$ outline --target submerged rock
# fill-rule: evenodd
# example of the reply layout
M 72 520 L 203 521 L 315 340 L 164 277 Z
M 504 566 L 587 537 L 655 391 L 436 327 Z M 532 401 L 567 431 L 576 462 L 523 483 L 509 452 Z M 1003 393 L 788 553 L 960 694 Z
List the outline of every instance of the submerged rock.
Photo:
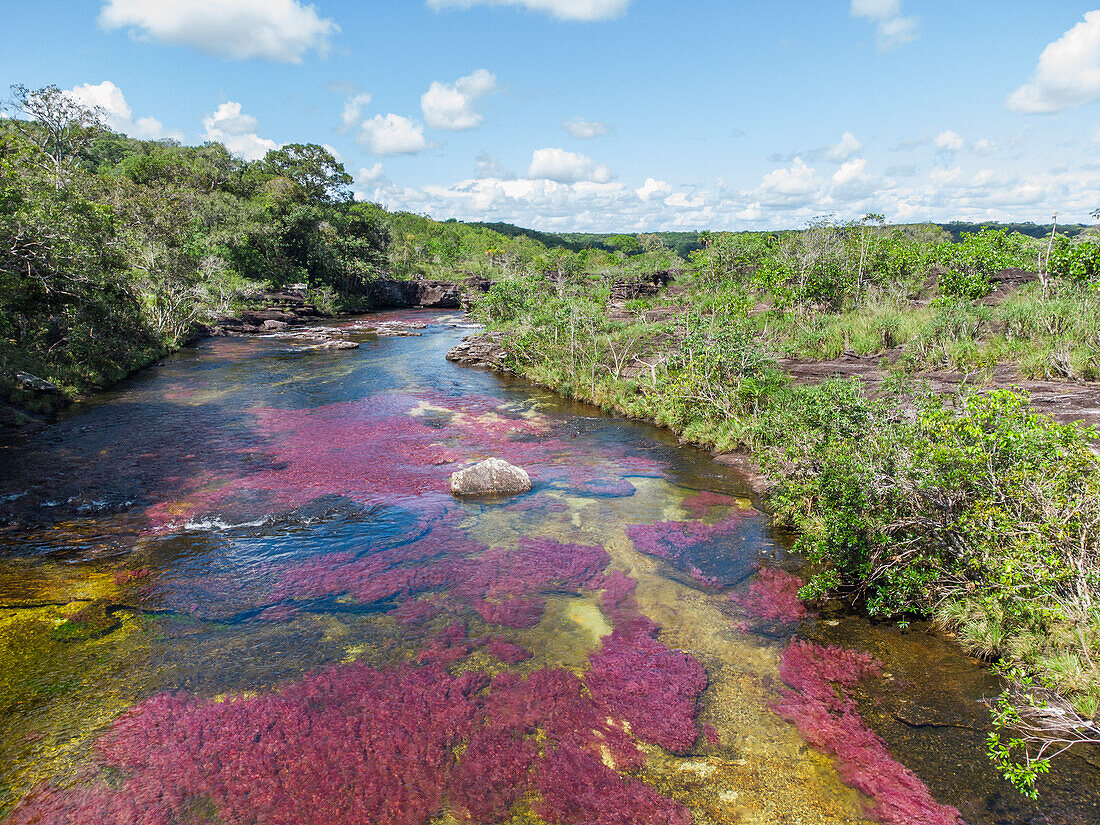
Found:
M 500 495 L 513 495 L 529 491 L 532 487 L 530 477 L 526 471 L 498 458 L 491 458 L 451 475 L 451 492 L 457 496 Z

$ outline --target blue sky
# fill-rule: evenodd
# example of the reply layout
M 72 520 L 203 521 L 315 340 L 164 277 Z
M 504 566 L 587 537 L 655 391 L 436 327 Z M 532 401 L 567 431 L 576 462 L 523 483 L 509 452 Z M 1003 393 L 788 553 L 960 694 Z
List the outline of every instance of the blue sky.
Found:
M 218 138 L 247 158 L 289 141 L 328 144 L 354 175 L 359 196 L 440 218 L 502 220 L 543 229 L 610 231 L 789 227 L 826 213 L 849 218 L 880 211 L 892 222 L 947 219 L 1086 220 L 1100 199 L 1100 3 L 972 0 L 334 0 L 89 0 L 78 2 L 0 0 L 6 32 L 0 63 L 0 82 L 59 86 L 107 110 L 113 127 L 140 137 L 172 137 L 189 143 Z

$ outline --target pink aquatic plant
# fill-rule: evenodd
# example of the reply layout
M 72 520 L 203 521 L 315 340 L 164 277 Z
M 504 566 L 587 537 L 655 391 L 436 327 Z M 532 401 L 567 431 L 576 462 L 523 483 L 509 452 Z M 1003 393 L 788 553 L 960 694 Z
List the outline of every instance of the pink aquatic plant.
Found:
M 710 491 L 698 491 L 684 498 L 681 505 L 685 511 L 697 518 L 707 518 L 715 507 L 736 507 L 740 509 L 744 506 L 741 500 L 731 496 Z
M 691 825 L 693 820 L 690 812 L 680 804 L 666 798 L 637 780 L 621 777 L 601 762 L 597 757 L 566 742 L 540 761 L 537 786 L 542 798 L 536 805 L 536 813 L 552 825 L 639 825 Z
M 712 724 L 704 724 L 702 728 L 705 739 L 708 744 L 716 747 L 720 745 L 719 735 L 717 729 Z
M 962 825 L 961 815 L 957 809 L 936 802 L 928 788 L 913 772 L 893 759 L 885 744 L 859 715 L 856 703 L 845 690 L 867 677 L 881 673 L 882 665 L 869 654 L 835 647 L 825 647 L 794 639 L 784 651 L 779 669 L 781 678 L 789 687 L 774 706 L 775 713 L 795 725 L 803 739 L 815 749 L 833 757 L 842 780 L 871 798 L 869 814 L 885 825 Z
M 695 740 L 694 705 L 707 680 L 700 665 L 684 652 L 668 650 L 653 637 L 657 626 L 636 613 L 629 576 L 600 573 L 607 560 L 602 550 L 532 540 L 528 547 L 547 550 L 559 565 L 555 571 L 524 561 L 506 570 L 542 570 L 539 586 L 569 582 L 602 586 L 617 610 L 616 630 L 593 657 L 584 680 L 564 669 L 539 669 L 525 678 L 507 671 L 492 679 L 477 671 L 453 675 L 446 668 L 481 647 L 504 662 L 519 662 L 530 654 L 501 636 L 470 637 L 464 622 L 454 622 L 429 640 L 414 664 L 379 670 L 359 664 L 332 666 L 269 694 L 218 702 L 181 694 L 159 694 L 122 715 L 98 744 L 98 761 L 81 787 L 67 791 L 44 785 L 19 803 L 9 825 L 42 825 L 120 823 L 171 825 L 206 809 L 225 825 L 261 822 L 284 825 L 313 821 L 320 815 L 332 825 L 420 825 L 446 805 L 471 824 L 504 820 L 518 799 L 535 795 L 535 807 L 548 822 L 605 825 L 639 822 L 686 825 L 692 821 L 686 809 L 619 771 L 639 769 L 646 761 L 633 736 L 683 751 Z M 96 778 L 103 769 L 117 778 L 109 784 Z
M 638 551 L 665 559 L 686 569 L 695 578 L 708 586 L 720 586 L 731 583 L 728 576 L 700 569 L 699 565 L 705 564 L 709 566 L 728 554 L 716 553 L 713 544 L 723 539 L 731 543 L 746 515 L 745 511 L 735 510 L 713 524 L 702 521 L 662 521 L 651 524 L 629 526 L 626 531 Z
M 687 753 L 697 738 L 695 721 L 697 699 L 708 684 L 706 672 L 697 660 L 683 651 L 671 650 L 650 635 L 628 626 L 616 628 L 604 641 L 601 650 L 590 657 L 590 670 L 585 676 L 585 683 L 596 702 L 614 716 L 628 721 L 633 732 L 643 740 L 656 744 L 674 753 Z
M 127 569 L 116 572 L 113 576 L 113 580 L 116 585 L 120 585 L 144 579 L 148 577 L 150 571 L 145 568 L 139 568 L 137 569 Z
M 514 643 L 502 636 L 492 636 L 485 646 L 486 651 L 505 664 L 517 664 L 531 658 L 532 654 L 522 646 Z
M 761 568 L 750 586 L 748 594 L 744 595 L 735 594 L 730 596 L 731 601 L 737 603 L 751 615 L 766 621 L 791 622 L 799 621 L 809 615 L 809 611 L 800 599 L 798 593 L 805 582 L 798 576 L 778 568 Z
M 265 513 L 292 509 L 324 496 L 337 495 L 364 504 L 417 504 L 418 509 L 443 506 L 449 502 L 449 477 L 454 465 L 496 456 L 525 467 L 536 483 L 591 484 L 593 494 L 629 495 L 634 489 L 621 475 L 661 474 L 661 465 L 649 458 L 627 455 L 621 447 L 607 447 L 592 455 L 578 456 L 575 441 L 556 435 L 548 419 L 523 415 L 494 398 L 481 396 L 450 397 L 435 390 L 381 392 L 369 398 L 301 409 L 257 408 L 248 411 L 254 421 L 254 443 L 236 444 L 217 433 L 200 434 L 214 445 L 221 460 L 203 462 L 219 469 L 211 472 L 177 474 L 162 480 L 173 498 L 146 508 L 145 515 L 154 531 L 180 528 L 189 521 L 220 513 L 228 524 L 242 521 L 228 514 L 243 508 L 255 518 L 255 508 L 262 503 Z

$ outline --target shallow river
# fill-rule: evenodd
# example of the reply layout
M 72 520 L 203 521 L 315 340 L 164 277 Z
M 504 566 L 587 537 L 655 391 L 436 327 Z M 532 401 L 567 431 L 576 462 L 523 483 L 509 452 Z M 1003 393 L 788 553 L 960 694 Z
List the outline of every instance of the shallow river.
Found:
M 1094 753 L 1061 758 L 1033 804 L 1002 784 L 983 754 L 994 679 L 946 639 L 922 629 L 873 624 L 835 608 L 807 612 L 793 597 L 798 569 L 737 476 L 655 428 L 612 418 L 527 385 L 447 363 L 444 354 L 468 332 L 459 315 L 431 313 L 420 336 L 389 338 L 351 332 L 363 345 L 352 352 L 320 352 L 278 337 L 212 339 L 167 359 L 35 435 L 0 444 L 0 823 L 571 823 L 940 823 L 1100 823 L 1100 777 Z M 451 472 L 491 455 L 527 468 L 534 491 L 508 500 L 458 501 L 448 493 Z

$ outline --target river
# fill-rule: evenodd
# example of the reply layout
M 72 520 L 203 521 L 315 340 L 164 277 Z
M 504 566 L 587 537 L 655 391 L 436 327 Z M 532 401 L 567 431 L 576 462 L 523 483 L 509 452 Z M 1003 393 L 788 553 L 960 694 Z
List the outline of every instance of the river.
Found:
M 45 430 L 0 444 L 0 821 L 15 823 L 575 823 L 776 823 L 947 822 L 990 823 L 1094 823 L 1100 821 L 1100 777 L 1094 752 L 1059 758 L 1034 803 L 1014 794 L 985 758 L 989 698 L 999 689 L 988 670 L 929 628 L 872 623 L 835 605 L 809 612 L 792 598 L 799 566 L 737 475 L 653 426 L 617 419 L 524 383 L 447 363 L 445 355 L 470 329 L 459 313 L 384 313 L 385 319 L 426 323 L 417 336 L 376 337 L 341 319 L 360 349 L 322 352 L 285 337 L 217 338 L 180 352 L 82 405 Z M 533 492 L 506 500 L 455 500 L 447 487 L 452 471 L 493 455 L 528 469 Z

